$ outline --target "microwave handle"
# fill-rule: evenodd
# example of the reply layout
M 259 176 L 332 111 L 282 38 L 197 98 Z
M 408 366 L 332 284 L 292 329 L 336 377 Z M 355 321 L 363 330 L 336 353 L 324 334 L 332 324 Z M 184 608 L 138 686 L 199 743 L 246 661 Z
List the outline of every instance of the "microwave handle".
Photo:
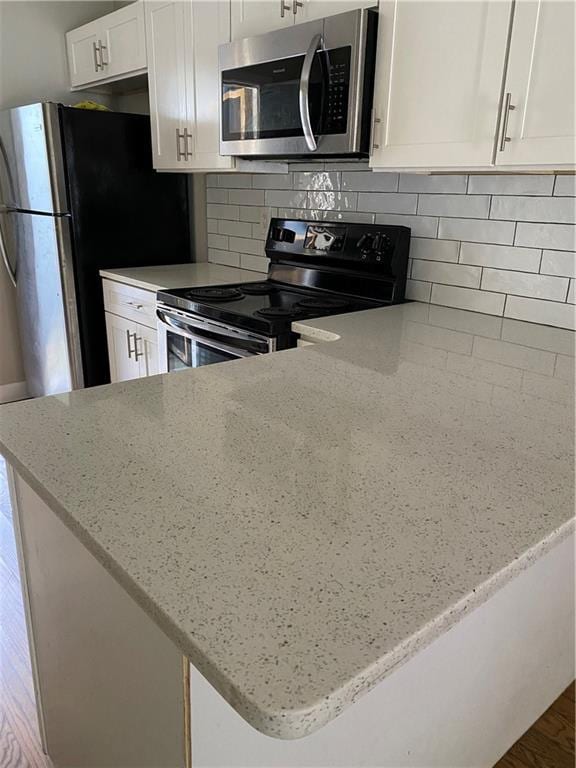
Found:
M 323 38 L 321 34 L 317 34 L 313 37 L 304 59 L 301 74 L 299 88 L 299 109 L 302 126 L 305 139 L 308 149 L 312 152 L 317 150 L 317 144 L 312 130 L 309 107 L 309 87 L 311 71 L 315 55 L 318 51 L 324 48 Z

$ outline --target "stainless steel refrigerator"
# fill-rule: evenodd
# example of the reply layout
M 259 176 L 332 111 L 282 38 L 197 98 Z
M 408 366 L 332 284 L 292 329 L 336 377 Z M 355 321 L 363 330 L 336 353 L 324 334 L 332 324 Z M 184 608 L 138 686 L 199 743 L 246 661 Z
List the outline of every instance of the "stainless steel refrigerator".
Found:
M 150 124 L 148 116 L 75 109 L 52 103 L 39 103 L 0 112 L 0 252 L 5 270 L 17 289 L 17 307 L 23 357 L 29 395 L 36 396 L 65 392 L 80 387 L 108 383 L 109 375 L 103 300 L 99 269 L 187 262 L 191 259 L 187 188 L 186 177 L 175 174 L 159 174 L 152 169 Z

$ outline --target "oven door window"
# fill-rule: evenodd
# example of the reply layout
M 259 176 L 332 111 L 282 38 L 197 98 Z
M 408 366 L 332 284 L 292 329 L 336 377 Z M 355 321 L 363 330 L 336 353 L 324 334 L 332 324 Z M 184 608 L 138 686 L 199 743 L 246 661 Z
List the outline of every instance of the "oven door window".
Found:
M 222 140 L 229 141 L 286 138 L 303 136 L 299 105 L 299 87 L 304 55 L 287 58 L 222 72 Z M 312 67 L 309 88 L 309 108 L 312 127 L 316 135 L 346 132 L 351 48 L 345 47 L 316 53 Z
M 195 340 L 167 331 L 166 335 L 168 372 L 200 367 L 206 365 L 234 360 L 240 357 L 214 347 L 201 341 Z

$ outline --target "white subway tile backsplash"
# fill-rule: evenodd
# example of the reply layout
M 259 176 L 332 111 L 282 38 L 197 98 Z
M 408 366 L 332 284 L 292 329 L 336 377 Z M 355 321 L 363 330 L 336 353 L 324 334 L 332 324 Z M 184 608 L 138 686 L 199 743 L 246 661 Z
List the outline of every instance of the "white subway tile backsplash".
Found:
M 441 218 L 439 224 L 438 237 L 443 238 L 484 243 L 505 244 L 512 244 L 514 238 L 515 222 L 510 222 L 457 218 Z
M 239 267 L 240 263 L 240 259 L 239 254 L 231 251 L 220 250 L 209 248 L 208 251 L 208 261 L 214 263 L 229 266 Z
M 280 207 L 305 208 L 306 206 L 307 195 L 305 191 L 299 190 L 265 190 L 265 204 L 271 206 Z
M 379 213 L 388 213 L 411 214 L 416 213 L 418 196 L 414 194 L 390 193 L 365 193 L 361 192 L 358 196 L 358 210 Z
M 266 273 L 268 269 L 269 260 L 264 257 L 251 254 L 240 254 L 240 268 Z
M 484 268 L 482 278 L 482 289 L 515 295 L 546 299 L 554 301 L 565 301 L 568 289 L 568 278 L 557 277 L 498 269 Z
M 541 258 L 541 249 L 524 248 L 509 246 L 491 245 L 476 243 L 461 242 L 459 263 L 481 266 L 492 267 L 498 269 L 509 269 L 528 272 L 538 272 Z
M 410 254 L 413 259 L 419 259 L 431 261 L 454 262 L 458 262 L 459 244 L 457 241 L 445 240 L 439 240 L 431 238 L 424 238 L 412 237 L 410 244 Z
M 432 285 L 429 283 L 408 279 L 406 283 L 406 298 L 414 301 L 429 302 L 430 298 Z
M 252 232 L 252 226 L 250 223 L 235 221 L 219 220 L 219 233 L 222 234 L 243 237 L 250 237 Z
M 356 211 L 357 205 L 358 194 L 354 192 L 308 191 L 308 208 L 312 209 L 327 210 L 350 211 Z
M 556 326 L 544 329 L 556 333 L 551 340 L 562 354 L 571 354 L 565 335 L 574 326 L 576 273 L 574 177 L 530 174 L 433 175 L 373 173 L 364 162 L 320 162 L 291 164 L 288 174 L 209 174 L 206 179 L 209 246 L 209 260 L 264 271 L 267 265 L 263 247 L 271 216 L 319 221 L 355 222 L 406 226 L 411 229 L 410 263 L 406 294 L 408 298 L 431 305 L 427 313 L 438 315 L 440 326 L 462 310 L 476 310 L 478 319 L 491 325 L 479 336 L 495 337 L 495 329 L 506 324 L 506 332 L 524 338 L 526 347 L 530 347 L 530 333 L 524 329 L 528 320 Z M 486 386 L 505 387 L 506 375 L 499 379 L 497 367 L 474 367 L 458 359 L 453 348 L 454 359 L 451 364 L 476 373 Z
M 576 331 L 576 308 L 573 304 L 555 302 L 523 297 L 509 296 L 506 303 L 505 316 L 512 318 L 570 329 Z
M 576 196 L 576 175 L 571 174 L 569 175 L 557 175 L 554 187 L 554 196 Z
M 212 218 L 231 220 L 237 220 L 239 217 L 239 208 L 235 205 L 215 204 L 207 203 L 207 217 Z
M 576 214 L 574 202 L 571 198 L 500 196 L 493 196 L 490 212 L 490 218 L 521 221 L 567 223 L 574 223 Z
M 571 277 L 576 277 L 576 253 L 572 251 L 557 251 L 543 250 L 542 259 L 540 270 L 541 273 L 555 275 Z
M 405 226 L 411 228 L 411 236 L 415 237 L 430 238 L 435 238 L 438 230 L 438 219 L 435 217 L 416 216 L 385 213 L 387 214 L 376 214 L 375 223 L 380 224 L 388 224 L 400 226 Z
M 255 189 L 274 189 L 278 190 L 293 189 L 293 176 L 290 172 L 285 174 L 253 174 L 252 179 L 252 187 Z
M 261 216 L 262 208 L 254 206 L 240 206 L 239 211 L 239 215 L 240 221 L 247 222 L 255 223 L 259 221 Z
M 433 283 L 441 283 L 447 285 L 452 285 L 479 289 L 482 269 L 478 267 L 468 266 L 432 261 L 428 261 L 414 260 L 411 275 L 412 279 L 427 281 Z
M 312 191 L 340 191 L 340 173 L 336 172 L 320 171 L 309 172 L 299 172 L 294 174 L 294 189 Z
M 576 228 L 574 225 L 562 224 L 557 224 L 529 223 L 519 222 L 517 226 L 515 241 L 515 245 L 562 250 L 576 250 Z
M 484 175 L 473 175 L 469 177 L 468 194 L 520 195 L 551 195 L 554 184 L 554 175 L 531 175 L 527 174 L 517 175 L 501 175 L 488 174 Z
M 255 240 L 251 238 L 230 237 L 230 249 L 241 253 L 257 255 L 264 257 L 264 243 L 260 240 Z
M 420 194 L 418 202 L 418 213 L 424 215 L 477 218 L 487 218 L 490 207 L 490 197 L 478 195 L 459 195 L 437 194 Z
M 431 301 L 432 303 L 461 309 L 475 311 L 495 315 L 502 315 L 504 309 L 505 295 L 494 293 L 474 289 L 434 284 L 432 290 Z
M 342 174 L 342 190 L 350 191 L 373 192 L 396 192 L 398 189 L 398 174 L 390 173 L 374 173 L 363 171 L 344 171 Z
M 400 174 L 399 181 L 399 192 L 428 193 L 465 194 L 467 189 L 468 176 L 464 175 L 444 175 Z
M 228 191 L 214 187 L 208 187 L 206 191 L 206 198 L 208 203 L 228 203 Z
M 208 247 L 217 249 L 228 250 L 229 244 L 229 240 L 227 236 L 218 234 L 208 234 L 207 239 Z
M 236 189 L 232 189 L 228 191 L 229 203 L 245 206 L 260 206 L 264 205 L 265 199 L 265 190 Z

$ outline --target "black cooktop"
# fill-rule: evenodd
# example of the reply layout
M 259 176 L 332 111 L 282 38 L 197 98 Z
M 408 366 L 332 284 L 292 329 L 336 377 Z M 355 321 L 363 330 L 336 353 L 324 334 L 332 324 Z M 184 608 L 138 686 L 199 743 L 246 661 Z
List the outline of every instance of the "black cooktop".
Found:
M 362 299 L 357 297 L 335 294 L 315 289 L 295 288 L 269 279 L 252 283 L 223 285 L 212 288 L 186 289 L 174 289 L 159 292 L 158 301 L 180 310 L 216 320 L 225 324 L 261 333 L 267 336 L 274 336 L 286 333 L 292 321 L 355 311 L 381 306 L 382 302 Z

